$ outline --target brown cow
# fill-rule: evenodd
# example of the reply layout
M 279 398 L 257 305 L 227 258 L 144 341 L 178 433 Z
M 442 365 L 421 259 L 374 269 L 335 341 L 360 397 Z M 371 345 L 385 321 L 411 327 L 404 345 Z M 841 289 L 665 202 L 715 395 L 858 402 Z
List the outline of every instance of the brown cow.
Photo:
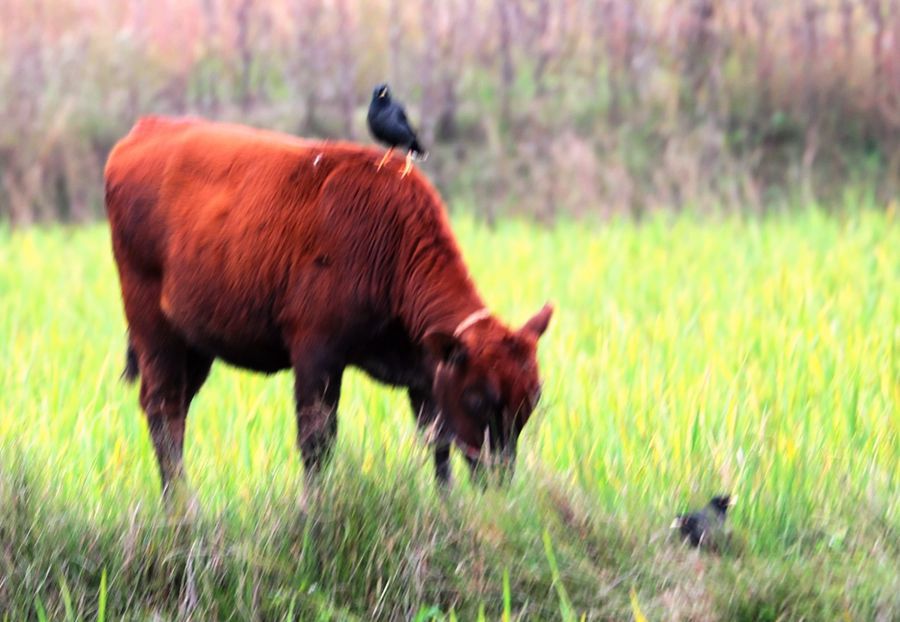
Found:
M 165 491 L 183 475 L 182 450 L 187 411 L 216 357 L 239 367 L 270 373 L 290 367 L 294 372 L 298 443 L 308 475 L 316 471 L 333 446 L 342 373 L 351 364 L 382 382 L 406 388 L 419 424 L 432 429 L 438 481 L 448 482 L 450 443 L 459 445 L 473 470 L 489 455 L 491 464 L 512 465 L 518 436 L 539 398 L 536 341 L 546 329 L 553 309 L 548 305 L 516 331 L 506 327 L 487 311 L 465 267 L 437 192 L 418 171 L 403 179 L 393 170 L 377 170 L 378 152 L 353 144 L 309 142 L 276 133 L 194 119 L 180 120 L 153 117 L 140 120 L 112 151 L 105 169 L 106 203 L 129 331 L 127 377 L 141 376 L 140 403 L 146 413 Z

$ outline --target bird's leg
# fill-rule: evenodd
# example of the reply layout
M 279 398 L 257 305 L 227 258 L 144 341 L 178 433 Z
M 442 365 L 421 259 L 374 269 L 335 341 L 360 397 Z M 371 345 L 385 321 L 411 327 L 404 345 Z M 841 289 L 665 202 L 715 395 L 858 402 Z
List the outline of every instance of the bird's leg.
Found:
M 400 177 L 403 178 L 408 175 L 412 167 L 412 152 L 407 152 L 404 169 L 403 167 Z
M 377 166 L 377 170 L 380 170 L 392 155 L 394 147 L 390 147 L 386 152 L 381 160 Z

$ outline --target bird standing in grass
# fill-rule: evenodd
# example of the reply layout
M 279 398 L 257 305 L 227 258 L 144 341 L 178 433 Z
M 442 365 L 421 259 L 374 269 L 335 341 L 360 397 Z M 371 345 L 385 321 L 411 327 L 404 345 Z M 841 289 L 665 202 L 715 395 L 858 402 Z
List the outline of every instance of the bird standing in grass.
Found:
M 678 529 L 683 539 L 688 540 L 693 547 L 717 548 L 721 543 L 728 508 L 734 505 L 736 498 L 728 495 L 720 495 L 712 498 L 708 505 L 698 511 L 677 516 L 670 528 Z
M 406 149 L 406 162 L 400 176 L 405 177 L 411 169 L 411 160 L 413 155 L 424 160 L 428 154 L 419 143 L 415 132 L 410 125 L 402 105 L 398 102 L 392 100 L 390 90 L 387 84 L 380 84 L 374 89 L 367 117 L 367 122 L 371 133 L 376 140 L 388 146 L 388 150 L 378 165 L 379 171 L 391 156 L 395 147 L 401 147 Z

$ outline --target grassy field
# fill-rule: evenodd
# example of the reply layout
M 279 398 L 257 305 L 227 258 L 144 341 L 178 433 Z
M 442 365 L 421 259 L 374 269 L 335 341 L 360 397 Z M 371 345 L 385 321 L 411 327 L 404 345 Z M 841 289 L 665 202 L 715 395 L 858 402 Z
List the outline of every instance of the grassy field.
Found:
M 419 440 L 404 396 L 350 372 L 341 401 L 338 448 L 321 486 L 301 503 L 302 469 L 295 448 L 290 375 L 256 376 L 217 365 L 187 418 L 186 466 L 203 508 L 189 525 L 167 520 L 159 505 L 157 472 L 135 389 L 119 382 L 125 348 L 123 316 L 106 227 L 0 232 L 0 620 L 39 619 L 460 619 L 899 620 L 900 610 L 900 230 L 895 213 L 862 211 L 838 218 L 812 211 L 760 221 L 679 219 L 590 227 L 566 223 L 549 230 L 511 221 L 491 232 L 463 217 L 454 222 L 468 262 L 493 310 L 519 324 L 549 298 L 558 308 L 540 351 L 545 386 L 543 405 L 521 440 L 517 475 L 509 489 L 483 492 L 468 485 L 462 461 L 455 457 L 457 485 L 445 500 L 435 493 L 428 454 Z M 733 542 L 721 555 L 699 554 L 676 543 L 667 530 L 673 513 L 704 502 L 719 490 L 740 495 L 732 516 Z

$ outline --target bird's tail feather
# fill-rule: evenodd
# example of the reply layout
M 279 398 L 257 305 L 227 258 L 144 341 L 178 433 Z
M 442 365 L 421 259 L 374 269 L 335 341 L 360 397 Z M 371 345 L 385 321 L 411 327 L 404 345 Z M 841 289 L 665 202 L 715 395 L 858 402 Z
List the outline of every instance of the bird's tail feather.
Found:
M 418 142 L 418 140 L 414 140 L 409 149 L 414 155 L 414 159 L 424 162 L 428 158 L 429 152 L 422 147 Z

